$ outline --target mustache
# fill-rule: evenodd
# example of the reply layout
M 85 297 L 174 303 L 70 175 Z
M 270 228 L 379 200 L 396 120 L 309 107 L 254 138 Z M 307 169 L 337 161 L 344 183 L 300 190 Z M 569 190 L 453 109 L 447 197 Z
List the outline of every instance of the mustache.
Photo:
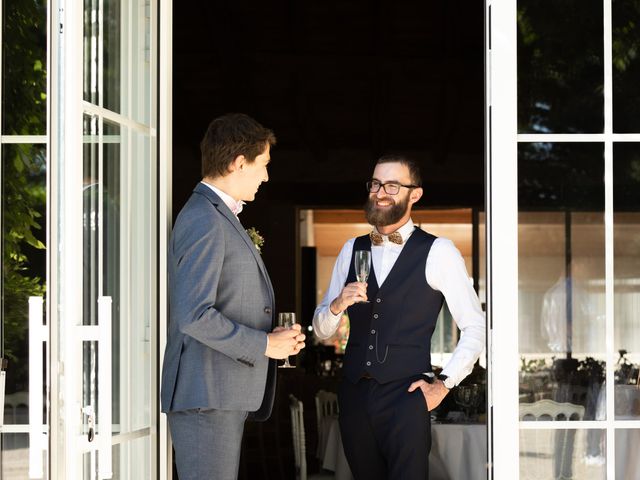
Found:
M 379 199 L 376 197 L 369 197 L 364 206 L 365 216 L 369 224 L 376 226 L 383 226 L 390 225 L 400 220 L 407 210 L 408 206 L 408 196 L 406 199 L 397 201 L 394 199 L 388 197 L 384 197 Z M 377 202 L 387 200 L 388 198 L 390 205 L 384 208 L 377 206 Z

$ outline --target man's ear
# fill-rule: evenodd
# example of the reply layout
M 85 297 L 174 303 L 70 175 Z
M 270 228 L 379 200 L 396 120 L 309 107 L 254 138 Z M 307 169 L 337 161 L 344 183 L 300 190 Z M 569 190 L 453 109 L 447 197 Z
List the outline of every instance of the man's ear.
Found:
M 239 155 L 234 158 L 234 159 L 229 165 L 228 170 L 230 173 L 236 171 L 242 171 L 245 167 L 246 163 L 246 159 L 243 155 Z
M 411 204 L 413 204 L 419 201 L 423 194 L 423 190 L 420 186 L 419 188 L 415 188 L 411 191 L 409 199 L 410 199 Z

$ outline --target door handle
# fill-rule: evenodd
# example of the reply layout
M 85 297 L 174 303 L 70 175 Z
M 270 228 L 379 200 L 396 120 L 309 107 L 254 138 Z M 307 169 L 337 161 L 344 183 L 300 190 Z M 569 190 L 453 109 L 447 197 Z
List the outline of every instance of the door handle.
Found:
M 95 435 L 95 413 L 94 409 L 92 405 L 88 405 L 82 408 L 82 412 L 88 417 L 87 419 L 88 431 L 87 436 L 88 442 L 93 442 Z

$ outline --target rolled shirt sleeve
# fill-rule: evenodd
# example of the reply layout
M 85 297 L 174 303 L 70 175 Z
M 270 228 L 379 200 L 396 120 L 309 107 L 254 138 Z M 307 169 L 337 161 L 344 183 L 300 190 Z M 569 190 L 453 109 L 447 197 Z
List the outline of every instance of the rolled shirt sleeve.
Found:
M 486 327 L 485 316 L 465 266 L 464 260 L 459 251 L 451 241 L 445 238 L 438 238 L 434 242 L 427 260 L 425 271 L 427 281 L 432 288 L 441 292 L 445 299 L 455 321 L 462 333 L 450 360 L 444 368 L 442 373 L 452 379 L 457 386 L 472 370 L 474 364 L 485 349 Z
M 324 296 L 322 301 L 317 307 L 314 313 L 313 322 L 314 331 L 317 337 L 321 339 L 325 339 L 331 337 L 338 328 L 343 311 L 335 315 L 331 312 L 330 305 L 333 300 L 340 295 L 347 279 L 352 252 L 355 239 L 351 239 L 345 243 L 339 254 L 334 267 L 329 287 Z

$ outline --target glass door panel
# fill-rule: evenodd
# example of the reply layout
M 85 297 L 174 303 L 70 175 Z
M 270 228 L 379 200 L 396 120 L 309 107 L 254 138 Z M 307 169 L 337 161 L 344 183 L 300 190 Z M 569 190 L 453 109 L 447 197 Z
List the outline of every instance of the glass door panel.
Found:
M 604 124 L 603 79 L 603 0 L 565 0 L 561 2 L 547 2 L 536 0 L 518 0 L 517 20 L 518 24 L 518 59 L 517 63 L 518 81 L 518 133 L 602 133 Z
M 45 322 L 42 304 L 46 289 L 46 150 L 45 145 L 19 144 L 3 145 L 1 153 L 2 165 L 2 203 L 1 207 L 2 231 L 2 300 L 1 311 L 2 317 L 1 356 L 7 364 L 3 367 L 4 378 L 3 417 L 0 429 L 3 461 L 0 473 L 0 480 L 27 478 L 30 465 L 30 413 L 39 438 L 31 437 L 34 441 L 42 441 L 46 423 L 47 370 L 45 360 L 42 332 L 29 329 L 29 298 L 38 297 L 40 308 L 33 311 L 35 325 L 41 325 Z M 39 455 L 37 470 L 46 470 L 46 463 L 42 463 L 46 445 L 42 443 L 31 455 Z M 30 335 L 39 335 L 33 345 L 40 350 L 37 355 L 30 351 Z M 40 405 L 43 409 L 39 413 L 30 411 L 30 404 Z
M 614 165 L 614 275 L 615 348 L 618 353 L 618 359 L 615 370 L 615 415 L 617 420 L 633 420 L 640 421 L 640 337 L 637 333 L 640 328 L 640 143 L 613 143 Z
M 18 0 L 2 0 L 2 30 L 1 34 L 2 60 L 2 116 L 2 135 L 47 135 L 47 0 L 24 1 Z
M 604 430 L 582 429 L 571 430 L 561 429 L 557 430 L 545 429 L 528 429 L 520 431 L 520 480 L 560 479 L 565 478 L 602 480 L 606 479 L 606 461 L 604 455 L 593 460 L 589 455 L 589 449 L 597 448 L 600 452 L 605 450 L 606 436 Z
M 152 52 L 156 44 L 152 19 L 157 5 L 153 1 L 85 0 L 84 5 L 83 79 L 84 83 L 83 202 L 83 326 L 88 328 L 83 336 L 82 405 L 94 405 L 98 435 L 103 429 L 105 408 L 111 418 L 108 454 L 101 438 L 96 446 L 89 441 L 82 456 L 83 476 L 87 479 L 97 478 L 106 474 L 101 464 L 101 456 L 109 462 L 114 478 L 130 479 L 147 478 L 154 469 L 155 413 L 157 359 L 155 347 L 157 299 L 157 168 L 155 126 L 156 79 L 152 67 Z M 104 335 L 95 333 L 106 326 L 109 336 L 109 360 L 102 364 L 100 350 Z M 100 299 L 109 299 L 110 315 L 100 318 Z M 90 416 L 85 414 L 83 432 L 88 435 Z M 100 378 L 105 369 L 109 371 L 109 378 Z
M 640 42 L 640 7 L 637 0 L 616 0 L 611 4 L 612 10 L 612 39 L 614 47 L 612 53 L 613 125 L 613 131 L 617 133 L 640 133 L 640 117 L 637 113 L 640 109 L 640 91 L 637 86 L 640 75 L 640 57 L 636 55 L 637 47 Z
M 136 473 L 150 468 L 152 405 L 153 393 L 152 376 L 155 369 L 151 346 L 156 308 L 157 273 L 156 224 L 156 163 L 152 160 L 154 153 L 149 135 L 100 117 L 85 114 L 84 178 L 84 301 L 85 309 L 83 325 L 100 325 L 97 315 L 99 297 L 111 298 L 110 332 L 111 336 L 111 405 L 113 443 L 113 470 L 119 478 L 139 478 Z M 97 405 L 101 387 L 96 381 L 100 367 L 98 342 L 83 342 L 83 405 Z M 94 478 L 96 462 L 90 453 L 84 456 L 85 478 Z M 98 428 L 100 415 L 97 410 Z
M 606 351 L 605 338 L 604 166 L 602 145 L 597 143 L 582 144 L 520 143 L 519 148 L 518 173 L 519 244 L 519 348 L 521 359 L 519 396 L 521 416 L 524 411 L 547 408 L 546 416 L 537 417 L 538 423 L 577 420 L 604 420 L 606 416 L 604 393 Z M 538 478 L 603 478 L 605 455 L 600 441 L 591 437 L 601 435 L 602 431 L 550 430 L 520 432 L 520 472 L 537 472 Z M 527 453 L 531 439 L 546 435 L 550 438 L 542 442 L 549 451 Z M 574 416 L 554 413 L 560 406 L 580 413 Z M 589 465 L 598 464 L 598 468 L 582 472 L 583 456 Z

